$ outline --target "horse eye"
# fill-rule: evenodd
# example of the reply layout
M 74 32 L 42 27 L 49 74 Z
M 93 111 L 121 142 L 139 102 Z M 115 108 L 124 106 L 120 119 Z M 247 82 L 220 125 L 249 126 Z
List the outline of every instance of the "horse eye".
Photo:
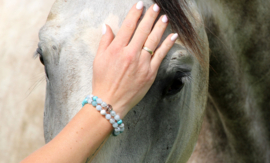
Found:
M 182 80 L 182 78 L 187 76 L 189 74 L 185 72 L 176 72 L 174 77 L 172 79 L 169 85 L 168 86 L 165 90 L 165 92 L 164 92 L 166 96 L 169 96 L 174 95 L 181 91 L 184 86 L 184 84 Z
M 42 49 L 38 47 L 36 51 L 36 52 L 39 56 L 40 62 L 44 65 L 45 71 L 45 73 L 48 79 L 49 79 L 48 72 L 47 74 L 47 69 L 44 63 L 42 51 Z
M 39 56 L 40 61 L 44 66 L 44 61 L 42 55 L 42 49 L 40 48 L 39 47 L 36 51 Z

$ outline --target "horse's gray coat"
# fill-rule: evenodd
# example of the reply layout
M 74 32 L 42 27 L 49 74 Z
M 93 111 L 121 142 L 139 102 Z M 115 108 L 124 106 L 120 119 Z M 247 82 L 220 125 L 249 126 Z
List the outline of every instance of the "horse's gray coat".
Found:
M 93 162 L 103 163 L 114 162 L 133 163 L 144 162 L 186 162 L 190 156 L 194 148 L 200 129 L 207 97 L 208 85 L 208 67 L 200 65 L 196 57 L 192 55 L 187 49 L 182 46 L 180 42 L 177 42 L 167 55 L 161 66 L 155 82 L 143 100 L 136 106 L 129 113 L 124 119 L 126 127 L 126 132 L 118 137 L 110 137 L 96 157 Z M 81 102 L 84 97 L 91 92 L 92 65 L 101 35 L 101 27 L 104 22 L 110 25 L 116 34 L 130 7 L 138 1 L 133 0 L 125 1 L 115 0 L 111 1 L 101 0 L 94 0 L 90 1 L 84 0 L 71 1 L 57 0 L 54 5 L 49 16 L 46 25 L 40 30 L 40 41 L 39 46 L 42 50 L 42 53 L 45 64 L 45 68 L 48 75 L 44 119 L 44 130 L 46 142 L 50 141 L 54 137 L 58 134 L 61 130 L 81 108 Z M 164 95 L 164 92 L 173 81 L 177 71 L 185 71 L 191 70 L 191 81 L 186 83 L 182 90 L 173 96 Z M 205 43 L 207 47 L 207 39 L 201 17 L 194 2 L 189 1 L 190 7 L 194 17 L 190 16 L 192 22 L 200 37 Z M 208 62 L 208 48 L 203 51 L 203 58 L 206 63 Z M 148 8 L 153 2 L 149 0 L 144 0 L 145 7 Z M 165 36 L 172 32 L 169 26 L 164 35 Z M 186 77 L 180 80 L 186 81 Z
M 205 21 L 205 26 L 210 30 L 207 30 L 211 52 L 210 65 L 209 96 L 205 120 L 196 150 L 193 157 L 190 162 L 198 162 L 203 163 L 207 162 L 229 163 L 227 162 L 246 163 L 270 163 L 270 157 L 270 90 L 270 79 L 269 75 L 270 63 L 270 39 L 269 35 L 270 31 L 270 12 L 269 8 L 270 4 L 270 0 L 254 0 L 250 1 L 242 0 L 227 1 L 223 0 L 206 0 L 197 2 Z

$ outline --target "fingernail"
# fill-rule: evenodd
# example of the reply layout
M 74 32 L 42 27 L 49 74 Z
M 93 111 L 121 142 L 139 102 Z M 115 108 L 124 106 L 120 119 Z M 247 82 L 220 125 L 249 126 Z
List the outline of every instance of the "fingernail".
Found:
M 168 19 L 166 15 L 164 15 L 162 19 L 162 22 L 166 23 L 167 21 L 168 23 Z
M 102 30 L 102 34 L 103 36 L 106 32 L 107 27 L 105 26 L 107 25 L 103 24 Z
M 141 1 L 139 1 L 136 6 L 137 9 L 139 10 L 143 8 L 143 2 Z
M 171 37 L 171 41 L 175 41 L 178 37 L 178 34 L 176 33 Z
M 153 7 L 153 10 L 156 12 L 158 12 L 160 8 L 159 7 L 156 3 Z

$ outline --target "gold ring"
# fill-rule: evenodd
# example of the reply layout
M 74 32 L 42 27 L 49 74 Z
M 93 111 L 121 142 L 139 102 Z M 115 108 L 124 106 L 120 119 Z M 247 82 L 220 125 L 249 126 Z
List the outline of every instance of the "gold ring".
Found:
M 144 46 L 143 49 L 150 53 L 151 55 L 151 57 L 154 53 L 152 50 Z

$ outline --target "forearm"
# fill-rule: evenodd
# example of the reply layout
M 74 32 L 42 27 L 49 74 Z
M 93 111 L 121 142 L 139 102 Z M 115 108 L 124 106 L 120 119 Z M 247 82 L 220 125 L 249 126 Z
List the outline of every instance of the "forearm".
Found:
M 30 162 L 40 162 L 38 163 L 47 162 L 53 163 L 66 162 L 72 162 L 70 163 L 79 162 L 85 162 L 88 157 L 94 155 L 98 148 L 106 139 L 113 130 L 112 126 L 109 121 L 102 116 L 93 106 L 89 105 L 85 105 L 79 112 L 55 138 L 47 144 L 38 150 L 22 161 L 23 163 Z

